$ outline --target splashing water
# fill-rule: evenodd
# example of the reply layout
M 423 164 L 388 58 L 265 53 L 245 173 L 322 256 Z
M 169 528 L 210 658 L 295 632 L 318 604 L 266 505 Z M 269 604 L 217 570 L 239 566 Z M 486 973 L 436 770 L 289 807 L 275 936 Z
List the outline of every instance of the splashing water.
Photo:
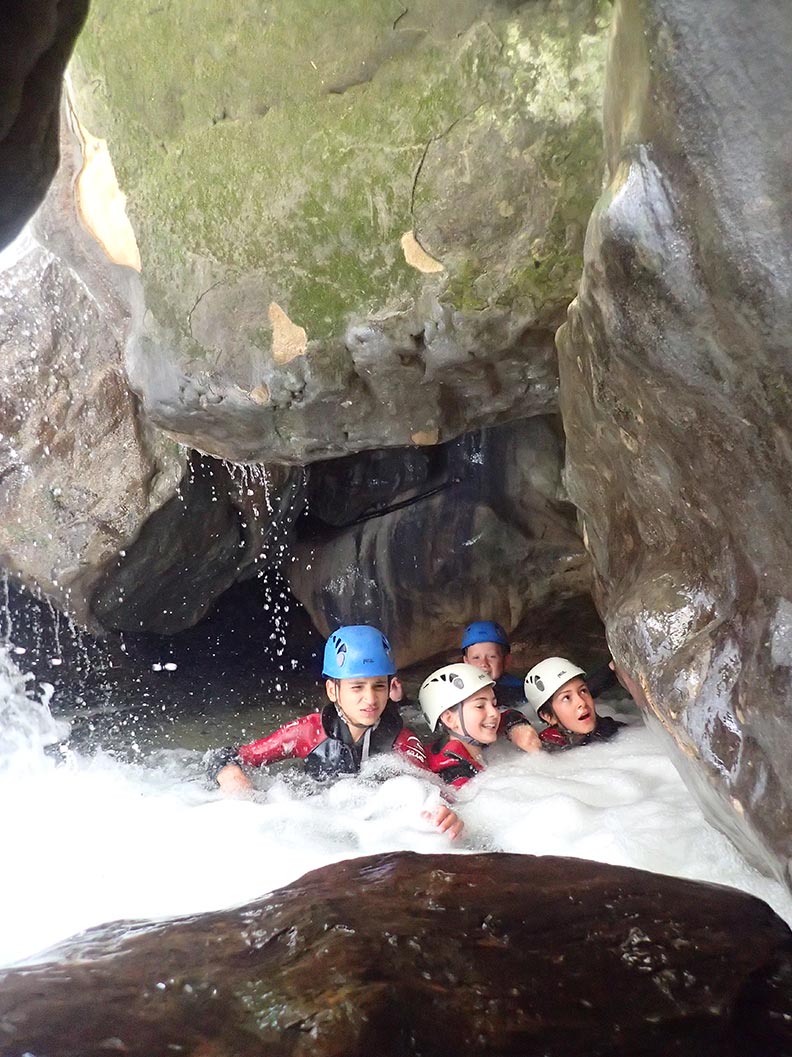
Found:
M 780 885 L 754 872 L 725 838 L 707 824 L 667 757 L 640 724 L 622 733 L 616 742 L 556 756 L 522 756 L 506 745 L 495 750 L 489 769 L 461 791 L 457 806 L 468 827 L 458 847 L 436 832 L 420 814 L 441 802 L 437 779 L 422 776 L 391 755 L 371 760 L 361 776 L 320 788 L 303 776 L 300 766 L 262 774 L 256 800 L 225 800 L 203 780 L 200 751 L 156 750 L 145 764 L 122 762 L 100 751 L 91 757 L 50 748 L 64 737 L 64 726 L 52 719 L 46 700 L 33 700 L 26 680 L 0 646 L 0 792 L 5 806 L 0 819 L 0 842 L 4 863 L 0 925 L 0 964 L 33 957 L 36 952 L 90 926 L 122 918 L 160 918 L 217 909 L 251 900 L 320 866 L 346 858 L 399 849 L 427 852 L 503 851 L 576 856 L 733 885 L 765 898 L 786 920 L 792 920 L 792 902 Z M 262 733 L 273 724 L 262 715 Z

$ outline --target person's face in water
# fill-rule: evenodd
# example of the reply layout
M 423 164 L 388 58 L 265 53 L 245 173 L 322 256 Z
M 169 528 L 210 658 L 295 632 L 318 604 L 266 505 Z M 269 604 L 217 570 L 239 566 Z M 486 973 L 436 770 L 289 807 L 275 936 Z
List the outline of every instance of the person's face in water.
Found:
M 506 653 L 504 646 L 499 643 L 489 642 L 475 644 L 467 648 L 463 655 L 464 661 L 486 672 L 492 679 L 497 680 L 503 675 L 510 655 Z
M 581 677 L 576 677 L 563 685 L 553 696 L 550 702 L 542 711 L 542 716 L 549 725 L 558 725 L 574 733 L 581 734 L 591 733 L 596 728 L 597 716 L 592 697 L 586 683 Z
M 326 690 L 328 698 L 339 707 L 354 734 L 360 733 L 377 722 L 382 714 L 388 702 L 389 680 L 387 676 L 347 678 L 338 680 L 326 679 Z
M 451 730 L 458 734 L 464 733 L 482 744 L 490 744 L 496 740 L 500 721 L 500 713 L 497 707 L 495 693 L 491 686 L 486 686 L 464 700 L 461 705 L 445 711 L 441 717 L 442 722 Z M 460 714 L 463 709 L 465 731 L 463 731 Z

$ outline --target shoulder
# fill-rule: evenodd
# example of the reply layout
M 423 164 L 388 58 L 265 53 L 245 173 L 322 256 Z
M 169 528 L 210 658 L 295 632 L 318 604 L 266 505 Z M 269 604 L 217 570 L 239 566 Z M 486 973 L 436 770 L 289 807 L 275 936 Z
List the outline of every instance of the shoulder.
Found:
M 555 726 L 548 726 L 538 734 L 543 747 L 551 751 L 568 748 L 569 746 L 569 741 L 566 735 Z
M 423 744 L 418 737 L 410 728 L 402 727 L 395 739 L 393 745 L 394 749 L 405 755 L 413 762 L 423 768 L 428 768 L 427 754 Z
M 430 769 L 440 777 L 444 782 L 457 788 L 466 784 L 469 780 L 477 775 L 482 768 L 471 756 L 465 745 L 456 739 L 445 740 L 440 739 L 431 745 L 428 751 L 428 760 Z
M 607 739 L 611 738 L 618 734 L 620 729 L 627 725 L 608 716 L 598 716 L 597 723 L 596 734 L 598 738 Z
M 440 739 L 432 744 L 427 751 L 428 760 L 432 770 L 440 771 L 446 768 L 463 764 L 472 769 L 474 774 L 484 768 L 473 757 L 464 743 L 456 739 L 452 738 L 447 740 Z
M 509 708 L 502 710 L 498 730 L 498 732 L 507 734 L 516 726 L 530 723 L 520 710 Z
M 496 681 L 496 687 L 513 688 L 518 688 L 522 690 L 524 685 L 524 680 L 513 674 L 506 672 Z

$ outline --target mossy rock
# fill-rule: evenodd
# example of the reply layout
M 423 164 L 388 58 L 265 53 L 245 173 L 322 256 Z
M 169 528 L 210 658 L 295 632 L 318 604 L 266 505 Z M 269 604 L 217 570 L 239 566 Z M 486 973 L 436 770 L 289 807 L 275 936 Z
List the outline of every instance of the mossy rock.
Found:
M 129 377 L 155 422 L 206 451 L 236 459 L 303 461 L 365 448 L 409 443 L 414 435 L 449 435 L 554 404 L 556 379 L 545 355 L 580 274 L 584 225 L 602 182 L 600 111 L 608 5 L 606 0 L 537 0 L 519 5 L 423 0 L 407 9 L 399 2 L 352 0 L 331 13 L 316 0 L 171 3 L 143 11 L 95 0 L 72 67 L 76 108 L 89 131 L 107 139 L 141 253 L 145 307 L 128 353 Z M 286 366 L 269 309 L 273 303 L 305 338 Z M 469 377 L 463 387 L 453 379 L 479 355 L 504 361 L 504 377 Z M 348 411 L 321 380 L 339 371 L 347 380 Z M 525 363 L 525 331 L 533 327 L 541 368 Z M 481 313 L 491 316 L 492 348 L 480 348 Z M 405 233 L 429 254 L 416 262 L 401 245 Z M 503 395 L 521 363 L 536 386 L 517 385 Z M 431 393 L 415 401 L 416 381 L 429 384 Z

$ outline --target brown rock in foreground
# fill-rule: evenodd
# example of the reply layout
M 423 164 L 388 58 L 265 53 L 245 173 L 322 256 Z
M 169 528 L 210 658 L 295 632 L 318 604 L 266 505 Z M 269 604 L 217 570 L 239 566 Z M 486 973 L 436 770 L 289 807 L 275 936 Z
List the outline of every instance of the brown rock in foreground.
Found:
M 49 963 L 10 970 L 0 976 L 0 1053 L 5 1057 L 33 1053 L 56 1057 L 107 1055 L 278 1055 L 368 1057 L 486 1054 L 562 1057 L 604 1056 L 792 1054 L 792 933 L 764 903 L 733 890 L 574 859 L 510 855 L 434 856 L 398 853 L 349 861 L 323 868 L 247 907 L 154 926 L 112 925 L 55 950 Z

